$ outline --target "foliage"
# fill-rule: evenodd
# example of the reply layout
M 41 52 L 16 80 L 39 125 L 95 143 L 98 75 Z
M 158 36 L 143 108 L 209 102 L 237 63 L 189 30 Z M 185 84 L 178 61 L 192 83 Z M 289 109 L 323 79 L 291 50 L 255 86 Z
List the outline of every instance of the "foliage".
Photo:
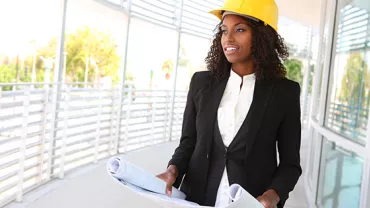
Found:
M 370 75 L 368 69 L 368 65 L 365 63 L 361 54 L 357 53 L 358 54 L 351 54 L 348 59 L 346 65 L 344 69 L 345 71 L 344 75 L 342 79 L 341 88 L 339 99 L 340 101 L 345 102 L 352 105 L 357 105 L 360 98 L 364 100 L 365 94 L 365 88 L 370 89 Z
M 300 60 L 294 59 L 289 59 L 284 62 L 284 65 L 286 69 L 287 73 L 287 78 L 289 79 L 298 82 L 302 87 L 303 81 L 303 74 L 302 72 L 303 64 Z

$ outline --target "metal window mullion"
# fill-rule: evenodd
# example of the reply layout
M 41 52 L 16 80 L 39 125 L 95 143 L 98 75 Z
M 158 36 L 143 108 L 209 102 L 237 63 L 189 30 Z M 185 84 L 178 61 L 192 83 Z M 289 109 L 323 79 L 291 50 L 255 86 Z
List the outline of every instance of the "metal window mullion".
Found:
M 175 101 L 176 93 L 177 77 L 179 65 L 179 61 L 181 50 L 181 35 L 182 19 L 184 4 L 184 0 L 181 0 L 179 7 L 180 11 L 180 12 L 177 17 L 179 21 L 178 29 L 178 33 L 177 52 L 175 68 L 173 86 L 171 101 L 170 116 L 169 135 L 169 139 L 167 140 L 171 141 L 172 139 L 172 131 L 173 123 L 174 117 L 173 119 Z
M 121 121 L 121 114 L 124 101 L 124 97 L 125 87 L 126 78 L 128 50 L 128 45 L 130 32 L 131 18 L 131 12 L 132 0 L 128 0 L 128 23 L 126 29 L 126 30 L 125 51 L 123 56 L 120 77 L 120 86 L 118 91 L 119 95 L 119 103 L 117 107 L 116 127 L 114 147 L 114 152 L 115 154 L 119 153 L 119 141 L 120 137 Z
M 28 111 L 30 103 L 30 94 L 29 87 L 26 87 L 25 91 L 24 89 L 23 108 L 22 130 L 21 137 L 22 138 L 19 153 L 19 171 L 18 175 L 17 192 L 16 201 L 18 202 L 22 202 L 23 198 L 23 189 L 24 181 L 25 163 L 26 157 L 25 159 L 26 149 L 26 144 L 28 128 L 28 115 L 29 111 Z
M 366 141 L 365 152 L 367 153 L 364 158 L 364 162 L 363 166 L 361 190 L 360 201 L 360 208 L 370 208 L 370 109 L 367 109 L 368 113 L 367 126 L 367 137 Z M 370 16 L 369 14 L 368 22 L 369 24 L 367 30 L 367 34 L 370 35 Z
M 68 0 L 61 0 L 60 20 L 61 21 L 57 23 L 61 26 L 58 31 L 58 35 L 56 51 L 56 57 L 54 75 L 54 81 L 53 90 L 52 99 L 53 103 L 52 114 L 52 118 L 51 131 L 49 141 L 50 139 L 50 145 L 48 155 L 49 155 L 47 176 L 47 180 L 50 180 L 53 171 L 52 166 L 54 162 L 52 155 L 56 154 L 54 150 L 55 143 L 54 139 L 56 135 L 55 129 L 57 128 L 57 124 L 56 120 L 58 116 L 59 100 L 61 99 L 61 90 L 62 90 L 60 85 L 62 81 L 63 73 L 64 46 L 65 33 L 66 17 L 67 8 Z
M 331 134 L 332 132 L 324 128 L 327 110 L 327 108 L 329 101 L 328 91 L 330 86 L 330 77 L 331 69 L 333 66 L 332 62 L 335 51 L 336 43 L 335 45 L 336 30 L 335 32 L 336 26 L 336 21 L 338 18 L 338 14 L 337 10 L 338 6 L 338 2 L 335 0 L 328 0 L 334 7 L 330 16 L 328 20 L 328 31 L 330 31 L 327 43 L 326 44 L 328 45 L 324 55 L 325 59 L 323 70 L 322 78 L 321 82 L 325 84 L 320 85 L 321 89 L 319 108 L 319 116 L 317 124 L 319 124 L 315 128 L 322 136 L 318 136 L 316 143 L 316 147 L 320 152 L 319 156 L 316 156 L 315 159 L 317 160 L 315 164 L 317 164 L 315 167 L 314 178 L 316 179 L 316 183 L 313 191 L 314 191 L 315 200 L 317 200 L 319 195 L 320 189 L 319 183 L 321 182 L 320 178 L 322 169 L 322 165 L 320 163 L 323 157 L 321 153 L 323 145 L 323 136 L 328 139 L 332 139 L 336 134 Z
M 364 158 L 364 162 L 363 166 L 362 177 L 361 189 L 360 196 L 360 208 L 370 208 L 370 113 L 369 113 L 368 117 L 367 130 L 367 142 L 365 148 L 365 152 L 367 153 Z M 368 109 L 369 111 L 370 111 L 370 109 Z
M 319 180 L 317 180 L 319 175 L 319 166 L 317 162 L 321 159 L 318 153 L 314 155 L 308 155 L 309 161 L 306 164 L 307 170 L 304 177 L 306 197 L 307 197 L 311 207 L 316 206 L 317 193 Z M 312 119 L 316 114 L 316 103 L 318 99 L 321 85 L 321 78 L 323 67 L 322 63 L 326 60 L 322 58 L 325 51 L 319 50 L 317 57 L 317 64 L 315 68 L 315 75 L 313 81 L 313 88 L 311 101 L 309 113 L 309 123 L 308 128 L 309 126 L 308 136 L 311 137 L 313 136 L 315 140 L 319 138 L 314 135 L 315 128 L 311 126 Z M 327 21 L 326 16 L 326 11 L 328 7 L 328 2 L 333 0 L 324 0 L 321 4 L 321 16 L 322 16 L 320 24 L 320 37 L 324 37 L 326 24 Z M 317 151 L 321 150 L 321 145 L 313 145 L 318 143 L 320 141 L 310 142 L 309 148 L 314 148 L 318 147 Z M 312 189 L 309 189 L 310 180 L 309 177 L 309 171 L 313 171 L 313 176 L 312 176 L 314 183 Z M 321 48 L 329 43 L 324 40 L 324 38 L 319 38 L 319 48 Z M 314 160 L 316 165 L 313 166 L 313 170 L 309 170 L 310 160 Z M 328 47 L 325 47 L 327 51 Z

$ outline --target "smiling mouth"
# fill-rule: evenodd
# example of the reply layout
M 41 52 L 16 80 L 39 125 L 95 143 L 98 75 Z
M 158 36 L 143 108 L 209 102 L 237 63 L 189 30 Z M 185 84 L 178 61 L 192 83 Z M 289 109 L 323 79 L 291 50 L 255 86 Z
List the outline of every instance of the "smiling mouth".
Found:
M 234 46 L 226 46 L 225 48 L 224 46 L 224 51 L 226 55 L 234 54 L 234 53 L 238 52 L 239 48 L 240 47 Z

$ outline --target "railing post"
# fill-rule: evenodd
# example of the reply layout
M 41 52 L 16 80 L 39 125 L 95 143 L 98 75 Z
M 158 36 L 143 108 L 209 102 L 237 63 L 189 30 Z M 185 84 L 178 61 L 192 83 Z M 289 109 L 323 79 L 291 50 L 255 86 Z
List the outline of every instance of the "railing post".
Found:
M 117 151 L 115 148 L 117 147 L 116 143 L 117 144 L 115 140 L 118 138 L 115 135 L 117 134 L 117 130 L 115 133 L 113 130 L 114 129 L 113 126 L 115 113 L 114 106 L 119 106 L 116 108 L 119 108 L 123 105 L 119 104 L 117 105 L 115 101 L 116 101 L 116 98 L 115 89 L 113 90 L 112 88 L 112 98 L 111 103 L 112 105 L 110 109 L 111 109 L 110 124 L 110 135 L 109 150 L 109 154 L 112 155 L 117 153 Z M 120 85 L 119 87 L 118 85 L 118 89 L 121 89 Z M 121 93 L 119 92 L 118 92 L 119 94 Z M 121 97 L 119 96 L 118 96 L 119 98 Z M 117 122 L 118 124 L 118 119 Z
M 70 93 L 70 89 L 68 88 L 66 88 L 66 94 L 64 102 L 64 111 L 63 116 L 64 126 L 62 139 L 61 158 L 60 163 L 60 167 L 59 178 L 62 179 L 64 178 L 65 158 L 66 152 L 66 148 L 67 144 L 66 144 L 68 136 L 67 137 L 68 127 L 69 111 Z
M 18 187 L 17 185 L 18 190 L 16 200 L 17 202 L 21 202 L 23 199 L 23 188 L 24 180 L 25 162 L 25 158 L 26 144 L 28 128 L 28 119 L 30 100 L 30 90 L 29 86 L 24 88 L 23 105 L 22 125 L 21 138 L 21 143 L 19 151 L 19 162 L 18 183 Z
M 103 101 L 102 100 L 102 90 L 98 83 L 97 83 L 99 91 L 99 100 L 98 98 L 99 106 L 98 117 L 97 122 L 96 137 L 95 144 L 95 148 L 94 163 L 96 163 L 98 162 L 99 150 L 100 134 L 101 126 L 100 128 L 101 123 L 102 105 Z
M 123 100 L 125 88 L 124 85 L 124 83 L 121 83 L 119 88 L 118 95 L 118 100 L 119 102 L 117 106 L 116 126 L 115 128 L 116 132 L 115 133 L 114 150 L 114 154 L 120 153 L 119 152 L 119 145 L 121 126 L 121 117 L 123 105 L 124 99 Z
M 45 154 L 45 144 L 47 133 L 46 135 L 47 127 L 47 115 L 50 110 L 49 107 L 49 90 L 48 88 L 44 88 L 44 94 L 43 98 L 44 102 L 43 105 L 43 109 L 42 122 L 43 120 L 42 128 L 43 132 L 39 139 L 42 140 L 42 144 L 39 145 L 39 150 L 41 153 L 39 157 L 39 160 L 40 164 L 38 167 L 38 174 L 39 172 L 38 181 L 40 182 L 42 181 L 43 173 L 42 169 L 43 169 Z M 31 88 L 32 89 L 34 89 L 34 85 L 32 83 Z
M 129 124 L 131 113 L 132 96 L 132 85 L 129 86 L 128 98 L 128 102 L 126 112 L 126 123 L 125 130 L 124 147 L 124 152 L 128 151 L 127 150 L 128 143 L 129 139 Z
M 167 132 L 168 116 L 168 112 L 169 96 L 169 91 L 166 91 L 165 104 L 165 114 L 164 129 L 164 136 L 165 140 L 169 140 L 169 138 L 167 136 Z
M 154 97 L 152 93 L 151 101 L 152 100 L 153 100 L 151 104 L 152 104 L 152 113 L 151 124 L 152 122 L 151 127 L 151 131 L 152 139 L 153 143 L 155 139 L 154 132 L 155 126 L 155 122 L 156 106 L 156 94 L 154 91 Z
M 2 97 L 2 87 L 0 85 L 0 100 Z M 0 110 L 1 108 L 1 102 L 0 104 Z

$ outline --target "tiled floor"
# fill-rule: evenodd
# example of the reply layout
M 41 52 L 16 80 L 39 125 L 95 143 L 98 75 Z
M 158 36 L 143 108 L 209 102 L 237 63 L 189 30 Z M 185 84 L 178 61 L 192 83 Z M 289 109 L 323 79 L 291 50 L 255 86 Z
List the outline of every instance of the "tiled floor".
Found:
M 85 168 L 68 175 L 68 177 L 62 180 L 56 180 L 33 191 L 25 196 L 25 203 L 14 203 L 6 207 L 9 208 L 65 208 L 124 208 L 131 207 L 135 208 L 146 207 L 155 208 L 160 206 L 154 204 L 149 200 L 136 195 L 123 189 L 110 178 L 106 172 L 106 160 L 98 162 L 99 164 Z M 127 159 L 144 168 L 151 171 L 155 174 L 159 173 L 164 170 L 171 155 L 178 142 L 172 142 L 131 152 L 125 155 Z M 308 208 L 304 194 L 303 181 L 302 176 L 295 189 L 291 194 L 285 208 Z M 302 167 L 304 167 L 305 157 L 307 150 L 307 138 L 303 135 L 302 146 Z

